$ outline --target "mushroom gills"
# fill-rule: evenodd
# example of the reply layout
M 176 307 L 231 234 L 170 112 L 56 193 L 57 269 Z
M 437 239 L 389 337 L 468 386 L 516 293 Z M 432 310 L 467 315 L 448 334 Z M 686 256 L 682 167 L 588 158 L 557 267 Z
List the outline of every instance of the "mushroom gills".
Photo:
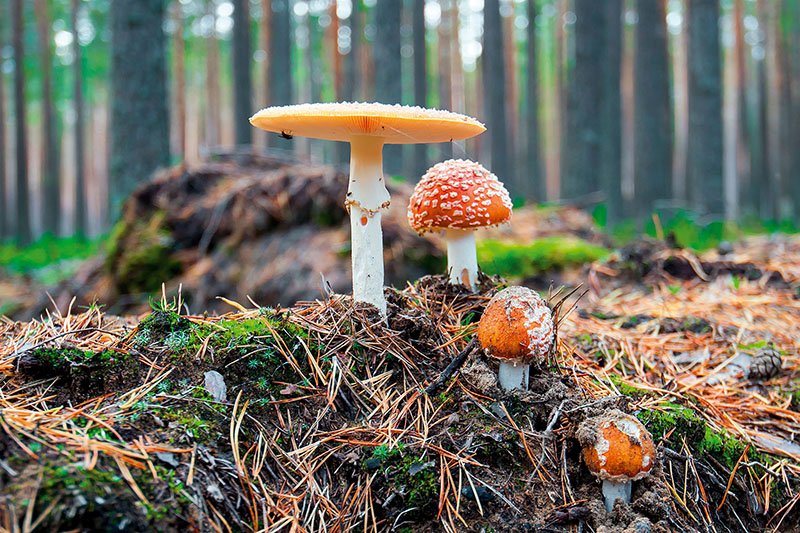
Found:
M 517 388 L 524 390 L 528 390 L 529 374 L 530 365 L 510 362 L 501 362 L 499 367 L 498 378 L 501 387 L 506 390 Z
M 610 480 L 603 480 L 602 489 L 605 501 L 606 509 L 609 514 L 613 509 L 616 499 L 621 498 L 625 504 L 630 502 L 631 498 L 632 482 L 617 482 Z
M 455 285 L 460 284 L 466 285 L 471 291 L 476 288 L 478 268 L 475 238 L 475 231 L 472 229 L 446 229 L 445 234 L 447 245 L 448 268 L 450 283 Z

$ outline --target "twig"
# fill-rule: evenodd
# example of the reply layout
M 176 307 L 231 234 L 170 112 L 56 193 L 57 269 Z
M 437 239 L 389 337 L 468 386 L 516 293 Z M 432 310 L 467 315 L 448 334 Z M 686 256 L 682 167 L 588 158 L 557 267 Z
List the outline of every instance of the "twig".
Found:
M 468 356 L 477 345 L 477 336 L 474 337 L 467 345 L 442 372 L 437 379 L 427 386 L 424 391 L 428 395 L 430 395 L 440 388 L 463 364 L 466 360 Z

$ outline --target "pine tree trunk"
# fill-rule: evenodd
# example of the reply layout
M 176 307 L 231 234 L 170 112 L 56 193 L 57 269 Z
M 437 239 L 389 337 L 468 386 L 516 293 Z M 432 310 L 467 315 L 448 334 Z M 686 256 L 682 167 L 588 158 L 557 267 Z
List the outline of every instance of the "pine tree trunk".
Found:
M 634 121 L 634 173 L 636 204 L 640 220 L 646 219 L 656 206 L 657 202 L 672 198 L 672 115 L 670 95 L 670 83 L 665 5 L 664 0 L 637 0 L 638 17 L 634 64 L 634 92 L 635 96 Z
M 465 83 L 462 57 L 460 47 L 460 12 L 458 2 L 454 1 L 453 7 L 450 18 L 451 24 L 450 46 L 451 52 L 451 94 L 452 110 L 459 113 L 466 113 Z
M 437 64 L 439 73 L 437 77 L 438 83 L 439 108 L 444 109 L 451 109 L 452 105 L 451 79 L 451 53 L 450 38 L 451 23 L 450 19 L 452 10 L 453 0 L 446 0 L 440 3 L 442 8 L 440 22 L 437 30 L 437 45 L 438 53 Z M 440 152 L 440 160 L 447 160 L 453 158 L 453 145 L 449 142 L 439 144 Z
M 77 30 L 77 19 L 80 6 L 80 0 L 71 0 L 71 27 L 73 31 L 73 70 L 74 74 L 73 85 L 73 92 L 75 116 L 74 132 L 75 142 L 75 216 L 74 231 L 80 237 L 87 235 L 88 229 L 87 194 L 86 185 L 84 124 L 85 120 L 84 113 L 83 84 L 82 52 Z
M 511 164 L 508 143 L 508 119 L 506 115 L 506 82 L 503 46 L 503 32 L 498 0 L 485 0 L 484 5 L 484 20 L 483 49 L 481 59 L 481 65 L 483 77 L 484 115 L 489 135 L 490 149 L 491 171 L 502 181 L 506 183 L 512 196 L 521 195 L 513 183 L 508 181 L 511 175 Z
M 121 203 L 139 184 L 148 180 L 155 169 L 169 164 L 169 129 L 165 39 L 162 27 L 165 11 L 164 0 L 114 0 L 111 6 L 112 43 L 111 50 L 111 134 L 110 169 L 113 213 L 118 214 Z
M 253 115 L 252 102 L 252 86 L 250 66 L 251 58 L 249 0 L 233 0 L 234 7 L 233 18 L 233 29 L 231 45 L 232 49 L 234 120 L 235 143 L 240 146 L 250 145 L 252 141 L 252 127 L 249 122 L 249 117 Z
M 15 229 L 16 241 L 19 246 L 24 246 L 30 244 L 32 239 L 30 217 L 27 148 L 27 123 L 26 118 L 24 69 L 17 67 L 14 71 L 15 130 L 16 188 L 16 198 Z M 14 61 L 17 66 L 23 65 L 25 56 L 23 41 L 23 0 L 11 0 L 12 10 Z
M 5 88 L 5 75 L 0 71 L 0 242 L 1 244 L 8 235 L 8 223 L 9 225 L 7 191 L 8 193 L 6 167 L 7 163 L 6 156 L 6 141 Z M 0 50 L 6 46 L 4 28 L 5 24 L 0 24 Z
M 757 212 L 756 206 L 752 203 L 752 199 L 747 194 L 743 194 L 747 189 L 752 178 L 751 171 L 751 161 L 747 107 L 747 85 L 746 54 L 743 21 L 745 16 L 744 7 L 744 0 L 735 0 L 734 11 L 734 67 L 736 71 L 736 117 L 737 123 L 736 140 L 737 194 L 742 211 L 748 212 L 752 214 Z
M 350 51 L 345 58 L 345 82 L 344 99 L 350 101 L 363 101 L 363 96 L 361 88 L 361 63 L 362 43 L 363 33 L 361 21 L 362 17 L 360 4 L 360 0 L 353 0 L 352 9 L 348 22 L 350 29 L 351 40 L 350 43 Z
M 687 169 L 687 183 L 696 190 L 693 196 L 697 206 L 702 212 L 717 217 L 724 215 L 724 193 L 722 169 L 722 97 L 718 22 L 719 16 L 719 0 L 688 0 L 688 50 L 687 55 L 689 63 L 689 123 Z
M 796 224 L 800 223 L 800 7 L 795 3 L 791 18 L 792 23 L 791 36 L 792 49 L 791 84 L 791 138 L 788 146 L 795 148 L 790 151 L 792 155 L 792 161 L 789 176 L 792 185 L 791 189 L 794 220 Z
M 271 26 L 270 37 L 270 49 L 266 52 L 270 55 L 269 72 L 269 101 L 271 106 L 288 105 L 292 103 L 292 80 L 291 51 L 292 45 L 290 4 L 289 0 L 272 0 Z M 268 135 L 268 145 L 288 148 L 286 141 L 280 140 L 276 135 Z
M 536 0 L 527 0 L 527 14 L 529 22 L 526 47 L 526 67 L 527 79 L 525 104 L 526 144 L 526 168 L 524 174 L 527 183 L 521 183 L 526 197 L 538 202 L 543 202 L 547 200 L 545 178 L 541 157 L 539 111 L 539 92 L 538 65 L 535 21 L 537 13 Z
M 414 104 L 421 107 L 427 107 L 427 97 L 426 32 L 424 14 L 425 0 L 413 0 L 412 7 L 413 68 L 414 90 Z M 414 164 L 411 177 L 412 181 L 419 179 L 426 171 L 428 167 L 427 160 L 427 152 L 428 146 L 424 144 L 419 144 L 414 146 Z
M 620 221 L 623 216 L 622 186 L 621 115 L 622 111 L 621 89 L 622 33 L 623 0 L 604 0 L 605 34 L 603 73 L 603 100 L 601 122 L 601 151 L 600 182 L 601 190 L 606 191 L 607 227 L 611 230 L 615 223 Z
M 185 165 L 186 153 L 186 93 L 185 66 L 185 43 L 183 33 L 184 29 L 182 9 L 182 4 L 179 2 L 173 4 L 173 19 L 175 23 L 174 46 L 174 72 L 175 82 L 174 89 L 175 115 L 176 123 L 175 127 L 176 135 L 177 153 L 175 154 Z
M 220 111 L 220 81 L 219 58 L 219 45 L 214 28 L 216 24 L 216 12 L 214 0 L 206 0 L 207 15 L 211 20 L 211 29 L 205 40 L 206 48 L 206 71 L 205 75 L 206 95 L 206 143 L 209 148 L 215 149 L 221 144 L 220 135 L 221 124 Z
M 601 81 L 604 74 L 604 54 L 603 49 L 606 30 L 604 17 L 596 17 L 596 3 L 592 0 L 576 0 L 574 6 L 576 19 L 575 28 L 575 62 L 568 78 L 565 146 L 562 155 L 561 199 L 574 200 L 599 190 L 598 171 L 601 160 L 602 122 L 603 85 Z
M 57 139 L 57 133 L 59 129 L 58 121 L 53 104 L 51 75 L 52 67 L 52 57 L 50 45 L 50 18 L 46 0 L 36 0 L 34 4 L 42 81 L 42 137 L 43 141 L 42 154 L 43 221 L 43 228 L 45 232 L 55 236 L 59 236 L 60 216 L 60 202 L 59 147 Z
M 389 104 L 400 103 L 402 97 L 401 74 L 401 51 L 400 24 L 402 13 L 402 0 L 382 0 L 375 5 L 375 20 L 376 38 L 373 42 L 375 73 L 375 97 L 378 102 Z M 384 149 L 384 170 L 387 175 L 397 175 L 403 171 L 401 145 L 387 145 Z

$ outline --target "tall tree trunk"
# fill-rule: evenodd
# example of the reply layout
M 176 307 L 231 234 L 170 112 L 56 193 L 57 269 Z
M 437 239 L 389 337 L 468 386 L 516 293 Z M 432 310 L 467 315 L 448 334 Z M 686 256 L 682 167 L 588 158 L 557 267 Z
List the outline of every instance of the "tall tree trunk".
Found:
M 362 101 L 363 97 L 360 84 L 361 80 L 361 57 L 363 33 L 361 21 L 362 17 L 360 4 L 360 0 L 354 0 L 352 3 L 352 9 L 348 21 L 351 36 L 350 43 L 350 50 L 345 59 L 344 71 L 345 69 L 344 99 L 350 101 Z
M 25 101 L 24 61 L 23 28 L 23 0 L 11 0 L 12 12 L 14 60 L 15 64 L 14 79 L 15 122 L 16 193 L 15 233 L 17 244 L 23 246 L 30 244 L 32 237 L 31 233 L 27 152 L 27 127 Z
M 220 111 L 220 82 L 219 59 L 219 43 L 216 36 L 216 12 L 214 0 L 207 0 L 206 11 L 211 20 L 211 29 L 205 40 L 206 48 L 206 68 L 205 79 L 207 104 L 206 115 L 206 143 L 211 149 L 215 149 L 221 144 L 220 135 L 221 124 Z
M 483 76 L 484 106 L 484 116 L 490 136 L 490 151 L 491 171 L 509 186 L 509 190 L 512 195 L 519 195 L 520 191 L 515 187 L 516 183 L 508 181 L 511 175 L 510 154 L 508 144 L 508 119 L 506 115 L 506 80 L 503 47 L 503 32 L 498 0 L 485 0 L 484 5 L 484 20 L 483 47 L 481 59 L 481 67 Z
M 736 91 L 736 118 L 737 122 L 736 141 L 736 158 L 737 194 L 740 204 L 744 211 L 757 214 L 757 209 L 752 199 L 747 194 L 743 194 L 747 189 L 752 179 L 751 168 L 751 161 L 747 105 L 747 91 L 748 81 L 747 77 L 745 40 L 743 22 L 745 16 L 744 5 L 744 0 L 735 0 L 734 9 L 734 60 Z
M 0 69 L 0 242 L 1 244 L 8 235 L 8 225 L 10 220 L 8 214 L 8 204 L 7 194 L 8 190 L 7 183 L 6 137 L 5 92 L 5 74 Z M 0 50 L 6 46 L 4 24 L 0 23 Z
M 665 6 L 664 0 L 637 0 L 638 16 L 634 65 L 634 91 L 635 95 L 634 114 L 634 174 L 636 201 L 640 220 L 646 218 L 658 202 L 672 198 L 672 116 L 670 100 L 670 84 Z
M 622 152 L 621 148 L 622 134 L 621 72 L 622 56 L 622 28 L 623 0 L 605 0 L 603 16 L 605 20 L 603 79 L 603 102 L 601 112 L 601 147 L 600 186 L 606 192 L 607 220 L 607 228 L 612 229 L 615 223 L 621 220 L 623 215 L 622 184 Z
M 112 206 L 117 214 L 122 201 L 141 183 L 147 180 L 155 169 L 169 164 L 169 139 L 167 77 L 166 73 L 165 36 L 162 29 L 165 11 L 164 0 L 114 0 L 111 6 L 112 47 L 111 58 L 111 142 L 110 173 L 112 184 Z
M 777 161 L 779 166 L 778 184 L 779 212 L 781 220 L 794 215 L 791 200 L 794 187 L 792 181 L 799 178 L 791 175 L 793 152 L 800 150 L 797 145 L 792 149 L 791 139 L 792 119 L 791 92 L 792 76 L 792 64 L 789 56 L 791 52 L 791 41 L 790 26 L 794 21 L 791 16 L 791 8 L 789 0 L 782 0 L 777 8 L 778 12 L 775 27 L 775 37 L 777 41 L 776 60 L 777 72 L 776 83 L 778 90 L 778 113 L 779 121 L 778 140 L 779 152 Z
M 575 62 L 568 78 L 565 146 L 562 155 L 561 199 L 573 200 L 594 192 L 600 188 L 597 176 L 601 161 L 602 121 L 603 84 L 599 81 L 603 79 L 604 44 L 606 29 L 604 17 L 596 17 L 597 6 L 593 0 L 575 0 L 574 9 L 576 18 L 575 29 Z
M 400 103 L 402 97 L 401 74 L 401 49 L 400 24 L 402 13 L 402 0 L 382 0 L 375 5 L 375 20 L 376 38 L 373 42 L 374 52 L 375 78 L 375 95 L 377 101 L 388 104 Z M 398 145 L 387 145 L 384 149 L 384 168 L 387 174 L 394 175 L 402 172 L 402 147 Z
M 253 115 L 252 102 L 252 86 L 250 64 L 252 55 L 251 51 L 250 32 L 249 0 L 233 0 L 234 10 L 233 14 L 232 55 L 233 81 L 234 121 L 235 144 L 240 145 L 250 145 L 252 141 L 252 127 L 249 122 L 249 117 Z
M 292 82 L 291 45 L 292 41 L 290 4 L 289 0 L 272 0 L 272 6 L 270 40 L 270 48 L 267 54 L 270 54 L 269 75 L 270 82 L 269 100 L 271 106 L 286 105 L 292 104 Z M 287 147 L 286 141 L 280 139 L 274 135 L 269 135 L 268 140 L 268 145 L 273 146 Z
M 340 53 L 338 44 L 339 38 L 340 21 L 337 12 L 337 0 L 333 0 L 330 5 L 329 14 L 331 21 L 329 29 L 330 37 L 330 41 L 329 50 L 332 56 L 333 73 L 332 78 L 333 83 L 334 101 L 340 101 L 341 99 L 343 85 L 342 66 L 342 54 Z
M 724 214 L 724 191 L 722 169 L 722 101 L 718 21 L 719 17 L 719 0 L 688 0 L 688 17 L 689 104 L 689 124 L 687 170 L 687 182 L 695 191 L 694 198 L 697 206 L 705 213 L 718 217 Z
M 185 44 L 183 32 L 184 28 L 182 8 L 182 4 L 179 2 L 172 4 L 173 10 L 173 19 L 175 23 L 174 48 L 174 74 L 175 80 L 174 89 L 175 93 L 174 97 L 175 107 L 177 153 L 175 154 L 180 159 L 182 164 L 185 164 L 186 154 L 186 91 L 185 68 Z
M 412 26 L 413 54 L 414 104 L 421 107 L 427 107 L 427 74 L 426 33 L 424 11 L 425 0 L 413 0 L 412 9 Z M 427 169 L 427 144 L 419 144 L 414 146 L 414 165 L 412 173 L 412 180 L 416 180 L 424 174 Z
M 681 31 L 672 38 L 672 65 L 673 87 L 674 117 L 674 144 L 672 164 L 672 195 L 678 201 L 687 205 L 691 205 L 691 192 L 687 186 L 686 179 L 687 158 L 688 114 L 688 68 L 687 51 L 686 20 L 685 17 L 682 21 Z
M 437 43 L 438 53 L 437 64 L 439 72 L 437 77 L 438 81 L 439 104 L 439 108 L 444 109 L 451 109 L 452 105 L 451 79 L 451 50 L 450 41 L 452 36 L 450 35 L 451 27 L 450 19 L 454 2 L 453 0 L 445 0 L 439 3 L 442 6 L 440 22 L 437 30 Z M 453 144 L 450 142 L 440 144 L 440 160 L 452 159 L 453 155 Z
M 35 10 L 42 83 L 42 135 L 43 143 L 42 154 L 43 220 L 43 230 L 55 236 L 59 236 L 60 210 L 60 203 L 59 148 L 57 140 L 58 123 L 53 103 L 51 75 L 52 69 L 52 57 L 50 45 L 50 18 L 46 0 L 36 0 L 34 4 Z
M 76 234 L 80 237 L 86 236 L 88 231 L 87 192 L 85 182 L 86 178 L 85 164 L 84 113 L 83 82 L 82 55 L 81 45 L 78 38 L 77 19 L 80 7 L 80 0 L 71 0 L 71 26 L 73 33 L 73 41 L 72 45 L 73 55 L 73 92 L 75 116 L 74 132 L 75 142 L 75 216 L 74 229 Z
M 788 146 L 796 147 L 791 152 L 792 160 L 789 178 L 792 185 L 792 198 L 793 212 L 795 224 L 800 223 L 800 7 L 795 3 L 790 18 L 792 22 L 791 35 L 792 50 L 791 83 L 791 138 Z
M 450 46 L 451 50 L 450 60 L 451 64 L 451 94 L 452 110 L 459 113 L 466 113 L 465 83 L 462 58 L 460 47 L 460 13 L 458 1 L 454 1 L 450 18 L 451 24 Z
M 545 178 L 541 158 L 539 112 L 538 62 L 535 23 L 537 13 L 536 0 L 527 0 L 527 15 L 529 22 L 526 47 L 526 61 L 527 81 L 525 99 L 526 113 L 525 117 L 526 129 L 526 174 L 527 183 L 521 183 L 526 197 L 530 198 L 538 202 L 543 202 L 547 200 Z

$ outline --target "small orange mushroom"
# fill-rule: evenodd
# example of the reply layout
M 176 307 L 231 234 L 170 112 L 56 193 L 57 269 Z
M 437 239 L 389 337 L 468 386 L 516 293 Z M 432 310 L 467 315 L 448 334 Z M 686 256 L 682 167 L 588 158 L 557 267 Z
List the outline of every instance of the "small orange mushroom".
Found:
M 477 334 L 479 342 L 487 355 L 500 361 L 498 378 L 502 388 L 507 389 L 520 388 L 527 389 L 530 363 L 541 364 L 545 359 L 551 348 L 554 337 L 554 328 L 551 310 L 536 292 L 526 287 L 518 286 L 511 286 L 497 293 L 490 301 L 484 311 L 478 326 Z
M 607 511 L 611 512 L 616 499 L 621 497 L 626 504 L 630 502 L 632 482 L 643 478 L 648 475 L 653 466 L 655 457 L 655 448 L 651 435 L 640 421 L 634 417 L 616 409 L 612 409 L 601 415 L 587 419 L 579 426 L 576 436 L 583 448 L 583 457 L 589 471 L 603 481 L 603 492 Z

